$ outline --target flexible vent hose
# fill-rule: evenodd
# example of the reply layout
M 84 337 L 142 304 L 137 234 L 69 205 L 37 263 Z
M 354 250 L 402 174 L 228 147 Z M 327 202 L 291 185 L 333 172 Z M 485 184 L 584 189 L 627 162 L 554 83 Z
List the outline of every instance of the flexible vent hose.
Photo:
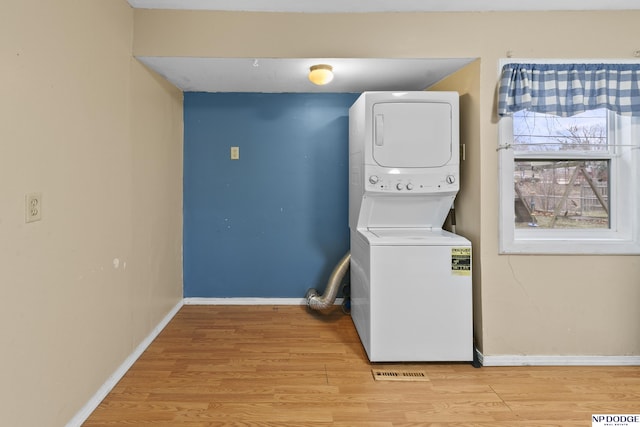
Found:
M 312 288 L 307 291 L 306 297 L 308 306 L 315 310 L 323 310 L 328 308 L 333 305 L 336 299 L 342 280 L 349 269 L 350 263 L 350 252 L 347 252 L 343 258 L 338 263 L 334 269 L 328 281 L 324 294 L 321 297 L 316 290 Z

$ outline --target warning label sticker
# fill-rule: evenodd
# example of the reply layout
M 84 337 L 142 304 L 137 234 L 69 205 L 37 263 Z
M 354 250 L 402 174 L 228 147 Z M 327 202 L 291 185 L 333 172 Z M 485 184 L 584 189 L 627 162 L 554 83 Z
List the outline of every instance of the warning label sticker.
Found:
M 451 266 L 453 275 L 470 276 L 471 274 L 471 247 L 460 247 L 458 248 L 451 248 Z

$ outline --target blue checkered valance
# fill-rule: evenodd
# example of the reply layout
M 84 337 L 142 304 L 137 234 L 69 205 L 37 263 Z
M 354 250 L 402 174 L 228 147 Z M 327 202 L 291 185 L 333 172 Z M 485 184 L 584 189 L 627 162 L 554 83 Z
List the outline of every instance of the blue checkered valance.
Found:
M 498 96 L 498 114 L 504 116 L 525 109 L 537 112 L 566 117 L 590 110 L 606 108 L 624 116 L 640 116 L 640 64 L 523 64 L 513 63 L 503 66 Z

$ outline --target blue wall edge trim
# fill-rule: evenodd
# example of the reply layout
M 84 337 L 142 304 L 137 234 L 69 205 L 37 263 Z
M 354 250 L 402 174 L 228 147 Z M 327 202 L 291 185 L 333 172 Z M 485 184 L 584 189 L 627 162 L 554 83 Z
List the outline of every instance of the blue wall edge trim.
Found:
M 192 298 L 184 298 L 184 304 L 187 305 L 307 305 L 307 302 L 305 298 L 264 298 L 254 297 L 250 298 L 242 297 L 216 298 L 204 298 L 194 297 Z M 334 305 L 341 305 L 344 299 L 340 298 L 337 298 L 334 303 Z

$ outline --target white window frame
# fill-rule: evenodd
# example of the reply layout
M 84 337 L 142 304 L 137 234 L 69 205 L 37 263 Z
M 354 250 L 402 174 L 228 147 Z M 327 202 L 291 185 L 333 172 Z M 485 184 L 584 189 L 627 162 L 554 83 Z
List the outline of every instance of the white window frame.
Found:
M 609 178 L 610 184 L 610 208 L 609 217 L 611 226 L 607 229 L 521 229 L 515 227 L 514 197 L 514 164 L 516 159 L 561 159 L 563 155 L 556 153 L 516 153 L 512 147 L 513 139 L 513 119 L 509 116 L 501 117 L 499 121 L 499 253 L 507 254 L 640 254 L 640 118 L 621 117 L 611 112 L 609 134 L 614 146 L 609 154 L 595 153 L 582 153 L 577 157 L 574 152 L 563 157 L 570 158 L 593 158 L 610 160 Z M 500 59 L 499 72 L 506 63 L 626 63 L 630 61 L 538 60 L 508 59 Z

